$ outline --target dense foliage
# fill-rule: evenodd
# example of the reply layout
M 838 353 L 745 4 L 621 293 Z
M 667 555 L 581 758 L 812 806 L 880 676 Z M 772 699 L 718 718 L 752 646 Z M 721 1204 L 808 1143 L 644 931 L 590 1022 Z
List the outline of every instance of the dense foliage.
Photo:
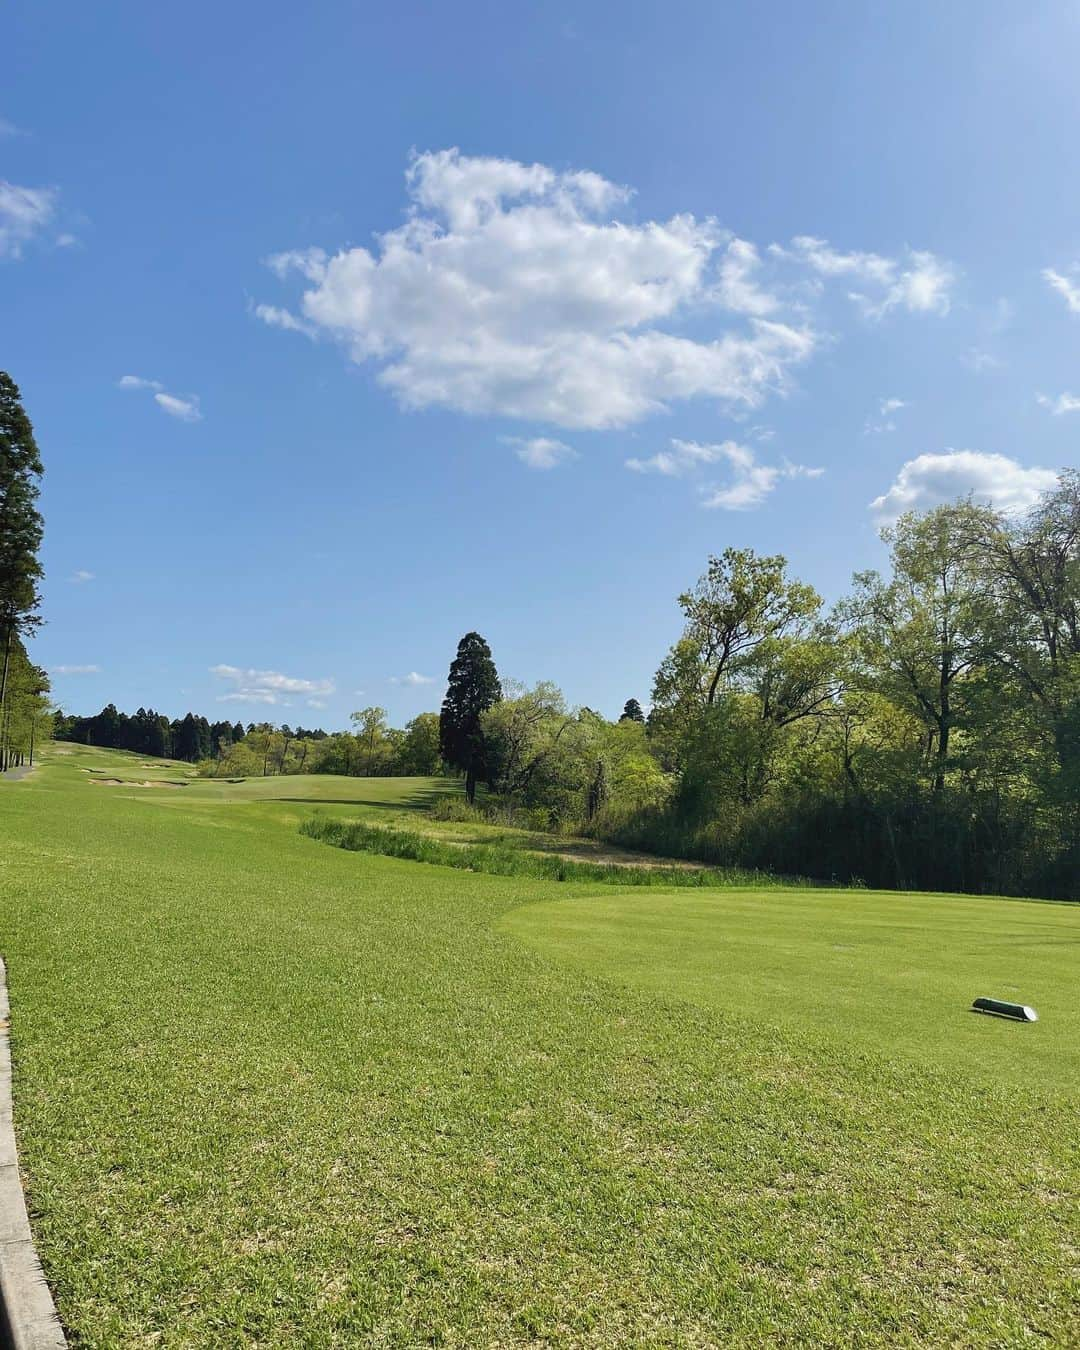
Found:
M 503 688 L 504 697 L 480 717 L 489 795 L 480 805 L 487 817 L 550 828 L 584 829 L 626 845 L 719 863 L 904 889 L 954 890 L 1080 898 L 1080 476 L 1068 472 L 1026 518 L 1009 517 L 966 500 L 903 517 L 882 534 L 891 551 L 889 571 L 856 573 L 851 594 L 827 612 L 814 588 L 789 575 L 786 559 L 731 548 L 711 559 L 699 583 L 679 597 L 685 628 L 657 670 L 645 724 L 633 699 L 613 724 L 588 709 L 570 709 L 554 684 Z

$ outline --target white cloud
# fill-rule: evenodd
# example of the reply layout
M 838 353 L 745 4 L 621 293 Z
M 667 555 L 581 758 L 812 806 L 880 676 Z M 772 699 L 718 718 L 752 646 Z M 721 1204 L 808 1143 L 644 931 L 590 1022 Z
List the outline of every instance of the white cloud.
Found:
M 95 573 L 84 569 L 77 569 L 68 580 L 75 584 L 83 584 L 95 579 Z
M 970 495 L 977 501 L 991 504 L 1004 512 L 1015 513 L 1032 507 L 1041 494 L 1054 486 L 1058 477 L 1053 470 L 1038 467 L 1028 468 L 1003 455 L 969 450 L 948 450 L 941 453 L 925 453 L 905 463 L 887 492 L 870 503 L 870 507 L 884 523 L 894 520 L 902 513 L 914 510 L 921 511 L 942 503 Z
M 501 437 L 501 442 L 514 447 L 518 458 L 530 468 L 537 470 L 550 470 L 567 461 L 577 457 L 577 452 L 571 447 L 556 439 L 541 437 L 526 439 L 514 437 Z
M 49 673 L 59 675 L 77 675 L 101 673 L 101 667 L 96 664 L 63 664 L 49 667 Z
M 15 260 L 21 257 L 23 245 L 47 227 L 54 216 L 58 194 L 54 189 L 22 187 L 0 179 L 0 260 L 8 259 Z
M 912 313 L 947 314 L 950 303 L 950 292 L 956 278 L 952 266 L 929 251 L 908 249 L 903 261 L 871 252 L 839 252 L 826 241 L 812 236 L 796 236 L 790 250 L 774 245 L 770 250 L 775 256 L 802 261 L 819 275 L 830 279 L 850 277 L 861 285 L 871 287 L 871 294 L 859 291 L 850 293 L 870 317 L 879 318 L 893 308 L 900 307 Z
M 165 392 L 158 392 L 153 395 L 155 400 L 162 409 L 171 416 L 187 422 L 193 422 L 201 420 L 202 414 L 200 410 L 198 397 L 193 395 L 186 398 L 175 396 Z
M 1071 312 L 1080 314 L 1080 279 L 1074 279 L 1050 268 L 1045 268 L 1042 272 L 1043 279 L 1063 297 L 1068 308 Z M 1069 270 L 1075 278 L 1080 270 L 1075 263 Z
M 286 309 L 267 304 L 260 303 L 255 305 L 252 312 L 263 322 L 270 326 L 276 327 L 289 331 L 295 331 L 310 337 L 314 336 L 315 332 L 311 325 L 299 319 Z
M 879 401 L 879 415 L 878 419 L 871 417 L 867 419 L 864 425 L 864 434 L 880 434 L 895 431 L 897 427 L 892 415 L 907 406 L 905 402 L 898 398 L 887 398 Z
M 119 388 L 127 390 L 148 391 L 152 393 L 154 400 L 161 409 L 169 415 L 180 420 L 191 423 L 203 420 L 198 395 L 178 396 L 167 392 L 162 382 L 133 375 L 124 375 L 117 382 Z
M 326 701 L 318 698 L 309 698 L 305 701 L 307 707 L 317 710 L 324 710 L 327 706 Z
M 724 463 L 730 471 L 730 480 L 722 486 L 705 489 L 704 507 L 734 510 L 747 510 L 761 505 L 782 478 L 815 478 L 823 475 L 823 469 L 794 464 L 785 460 L 778 466 L 758 463 L 755 450 L 732 441 L 714 445 L 673 439 L 670 451 L 662 451 L 647 459 L 632 458 L 625 461 L 627 468 L 640 473 L 657 473 L 665 476 L 676 477 L 695 475 L 705 466 Z
M 1041 406 L 1046 407 L 1053 415 L 1060 415 L 1080 410 L 1080 396 L 1075 395 L 1068 392 L 1063 392 L 1054 399 L 1040 393 L 1036 395 L 1036 400 Z
M 752 244 L 730 240 L 713 220 L 678 214 L 665 221 L 625 222 L 614 213 L 628 200 L 628 191 L 595 175 L 446 151 L 415 155 L 405 176 L 412 207 L 406 223 L 378 237 L 373 251 L 355 246 L 330 257 L 318 250 L 293 251 L 268 260 L 277 276 L 299 273 L 309 284 L 299 303 L 303 322 L 345 343 L 355 362 L 378 362 L 381 380 L 406 407 L 443 406 L 474 414 L 498 414 L 572 427 L 603 428 L 630 424 L 679 400 L 706 397 L 728 405 L 753 407 L 788 384 L 790 368 L 812 353 L 816 337 L 808 327 L 763 317 L 777 307 L 750 280 L 759 260 Z M 671 329 L 689 314 L 708 318 L 709 336 L 695 339 Z M 734 326 L 718 316 L 724 307 L 750 316 Z M 274 306 L 262 318 L 281 325 Z
M 402 676 L 389 677 L 392 684 L 416 687 L 427 685 L 435 683 L 435 677 L 426 676 L 414 671 Z M 363 691 L 357 691 L 358 694 Z
M 333 694 L 336 690 L 332 679 L 308 679 L 291 677 L 275 671 L 240 668 L 225 664 L 220 664 L 211 668 L 211 673 L 235 686 L 228 692 L 219 696 L 218 701 L 256 703 L 273 705 L 286 702 L 283 696 L 289 694 L 300 694 L 316 697 Z
M 747 241 L 735 238 L 728 245 L 719 267 L 719 281 L 715 289 L 715 295 L 724 307 L 738 313 L 761 317 L 774 313 L 780 306 L 776 296 L 759 288 L 755 278 L 761 267 L 761 259 L 755 246 Z
M 646 459 L 630 458 L 625 461 L 626 467 L 637 473 L 656 473 L 666 476 L 680 477 L 691 473 L 703 465 L 712 464 L 727 458 L 732 450 L 742 450 L 733 442 L 726 442 L 720 445 L 712 445 L 673 439 L 670 451 L 661 451 Z

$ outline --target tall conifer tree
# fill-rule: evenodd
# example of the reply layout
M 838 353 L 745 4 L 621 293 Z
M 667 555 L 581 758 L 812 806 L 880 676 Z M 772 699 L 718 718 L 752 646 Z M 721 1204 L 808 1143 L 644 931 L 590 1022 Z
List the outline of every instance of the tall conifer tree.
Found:
M 440 714 L 440 751 L 445 762 L 464 773 L 467 801 L 474 802 L 477 782 L 486 779 L 486 761 L 481 716 L 502 698 L 500 683 L 488 644 L 478 633 L 472 632 L 465 635 L 459 643 L 456 657 L 450 667 L 447 691 Z

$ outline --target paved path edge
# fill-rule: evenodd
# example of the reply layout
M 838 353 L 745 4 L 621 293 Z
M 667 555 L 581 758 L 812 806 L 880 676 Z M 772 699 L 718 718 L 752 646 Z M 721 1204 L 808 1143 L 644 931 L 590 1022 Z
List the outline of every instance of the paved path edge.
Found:
M 14 1350 L 61 1350 L 67 1343 L 33 1243 L 18 1165 L 12 1107 L 12 1066 L 9 1035 L 10 1011 L 7 989 L 5 963 L 0 956 L 0 1343 Z

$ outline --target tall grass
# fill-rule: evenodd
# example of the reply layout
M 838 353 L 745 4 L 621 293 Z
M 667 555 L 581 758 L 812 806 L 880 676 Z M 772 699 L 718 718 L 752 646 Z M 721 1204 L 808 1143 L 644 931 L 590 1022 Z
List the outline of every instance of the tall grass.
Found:
M 409 831 L 315 816 L 301 823 L 301 834 L 340 848 L 477 872 L 567 882 L 596 882 L 621 886 L 688 887 L 724 887 L 809 886 L 816 884 L 800 878 L 782 878 L 758 870 L 628 866 L 579 861 L 519 848 L 503 842 L 488 844 L 452 844 Z

